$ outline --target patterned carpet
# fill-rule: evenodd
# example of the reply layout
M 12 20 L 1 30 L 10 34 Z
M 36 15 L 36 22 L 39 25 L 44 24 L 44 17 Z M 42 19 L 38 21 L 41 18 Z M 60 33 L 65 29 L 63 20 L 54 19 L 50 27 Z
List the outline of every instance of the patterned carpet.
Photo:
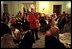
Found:
M 34 43 L 32 48 L 44 48 L 45 44 L 45 37 L 43 33 L 39 33 L 39 37 L 40 39 L 35 41 L 35 43 Z

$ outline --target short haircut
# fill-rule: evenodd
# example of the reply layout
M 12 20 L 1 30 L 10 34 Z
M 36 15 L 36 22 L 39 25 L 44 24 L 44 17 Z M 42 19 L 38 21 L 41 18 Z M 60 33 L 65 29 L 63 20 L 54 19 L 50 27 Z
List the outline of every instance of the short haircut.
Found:
M 3 23 L 1 23 L 1 28 L 0 26 L 1 30 L 1 36 L 2 36 L 7 33 L 11 34 L 10 28 L 5 24 Z

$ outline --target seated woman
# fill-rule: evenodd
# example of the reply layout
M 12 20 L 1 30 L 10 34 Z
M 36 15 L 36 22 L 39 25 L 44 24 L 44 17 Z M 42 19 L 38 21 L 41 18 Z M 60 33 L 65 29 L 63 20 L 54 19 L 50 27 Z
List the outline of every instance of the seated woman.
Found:
M 62 43 L 61 44 L 58 38 L 58 30 L 59 30 L 57 26 L 56 25 L 55 21 L 53 19 L 51 22 L 51 27 L 47 29 L 49 30 L 46 31 L 45 42 L 45 48 L 63 48 L 64 46 Z
M 20 42 L 22 35 L 21 37 L 21 33 L 19 29 L 15 27 L 15 24 L 11 24 L 10 29 L 11 29 L 11 33 L 14 41 L 16 44 Z
M 10 29 L 6 24 L 2 23 L 1 24 L 1 28 L 0 26 L 1 30 L 1 48 L 16 48 L 17 47 L 14 42 L 12 37 Z

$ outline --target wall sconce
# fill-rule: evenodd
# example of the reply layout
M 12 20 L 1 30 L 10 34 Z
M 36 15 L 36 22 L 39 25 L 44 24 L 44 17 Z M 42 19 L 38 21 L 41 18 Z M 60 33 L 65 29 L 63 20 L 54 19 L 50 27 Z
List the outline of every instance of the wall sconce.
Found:
M 3 4 L 3 1 L 1 1 L 1 4 Z
M 71 2 L 68 2 L 67 7 L 70 8 L 71 8 Z
M 41 1 L 40 4 L 40 8 L 44 11 L 46 7 L 46 2 Z
M 49 3 L 48 1 L 39 1 L 39 12 L 44 13 L 49 13 L 47 12 Z
M 44 7 L 43 10 L 45 9 Z

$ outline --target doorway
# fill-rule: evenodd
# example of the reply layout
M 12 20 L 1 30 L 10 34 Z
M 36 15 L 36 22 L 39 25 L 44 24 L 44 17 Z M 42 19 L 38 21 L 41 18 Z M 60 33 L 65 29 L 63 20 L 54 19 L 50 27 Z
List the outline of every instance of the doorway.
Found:
M 53 13 L 54 11 L 57 15 L 57 16 L 62 13 L 61 12 L 62 5 L 53 5 Z
M 7 4 L 3 4 L 4 12 L 8 13 L 8 5 Z

